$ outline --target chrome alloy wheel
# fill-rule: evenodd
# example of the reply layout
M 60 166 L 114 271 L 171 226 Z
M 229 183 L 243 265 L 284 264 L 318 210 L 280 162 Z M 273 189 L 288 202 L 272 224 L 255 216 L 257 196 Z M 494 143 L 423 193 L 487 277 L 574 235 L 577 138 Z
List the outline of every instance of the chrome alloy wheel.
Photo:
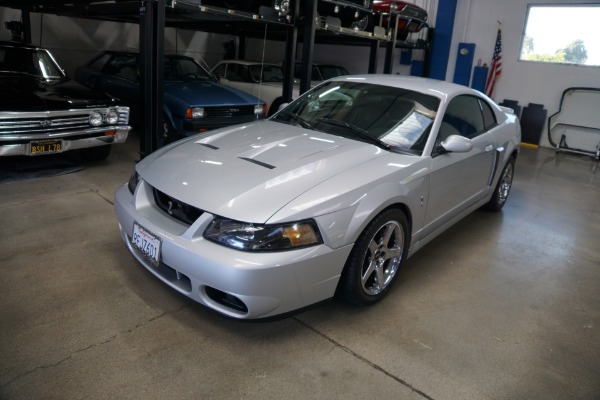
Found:
M 372 296 L 377 295 L 383 291 L 393 280 L 402 259 L 404 240 L 404 232 L 401 225 L 397 221 L 391 220 L 380 227 L 371 240 L 366 252 L 361 273 L 361 285 L 365 293 Z
M 498 201 L 501 205 L 507 200 L 512 184 L 514 172 L 514 163 L 509 163 L 504 170 L 502 175 L 500 179 L 500 183 L 498 186 Z

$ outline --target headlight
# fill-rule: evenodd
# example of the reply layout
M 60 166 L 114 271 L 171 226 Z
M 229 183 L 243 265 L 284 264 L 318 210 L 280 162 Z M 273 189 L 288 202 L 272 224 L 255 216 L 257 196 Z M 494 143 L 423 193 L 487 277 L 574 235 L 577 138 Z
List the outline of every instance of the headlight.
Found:
M 186 112 L 186 118 L 190 119 L 203 118 L 205 115 L 205 111 L 203 107 L 189 107 Z
M 105 118 L 106 123 L 110 125 L 113 125 L 117 123 L 118 121 L 119 116 L 117 112 L 114 110 L 112 110 L 108 112 Z
M 254 110 L 254 114 L 257 115 L 261 115 L 266 114 L 266 104 L 258 104 L 260 105 L 255 105 Z
M 222 245 L 245 251 L 273 251 L 290 250 L 310 246 L 322 243 L 321 237 L 315 222 L 311 220 L 273 225 L 264 225 L 247 223 L 216 217 L 209 225 L 204 233 L 205 238 Z
M 134 170 L 128 182 L 128 188 L 132 195 L 133 194 L 134 194 L 136 188 L 139 182 L 139 174 Z
M 93 126 L 100 126 L 102 123 L 103 119 L 102 114 L 96 111 L 95 111 L 91 113 L 89 117 L 89 123 Z

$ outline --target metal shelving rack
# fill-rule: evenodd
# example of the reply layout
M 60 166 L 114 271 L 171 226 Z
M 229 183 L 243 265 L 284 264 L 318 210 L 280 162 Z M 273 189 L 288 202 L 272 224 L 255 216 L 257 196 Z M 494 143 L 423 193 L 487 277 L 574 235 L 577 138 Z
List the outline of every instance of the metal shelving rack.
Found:
M 303 44 L 302 71 L 300 85 L 301 93 L 309 89 L 311 80 L 310 73 L 313 62 L 313 52 L 315 43 L 370 46 L 369 73 L 374 73 L 377 69 L 378 52 L 381 47 L 386 47 L 384 73 L 392 73 L 393 49 L 399 47 L 427 49 L 427 45 L 403 42 L 396 39 L 396 29 L 399 18 L 405 18 L 393 13 L 388 20 L 391 25 L 386 27 L 376 26 L 372 32 L 357 31 L 342 27 L 336 19 L 317 16 L 318 0 L 306 0 L 304 15 L 300 15 L 300 2 L 295 0 L 290 19 L 283 19 L 272 13 L 257 14 L 202 4 L 202 0 L 114 0 L 110 2 L 103 0 L 0 0 L 0 6 L 21 9 L 25 40 L 31 42 L 30 13 L 43 13 L 108 21 L 136 23 L 140 25 L 140 52 L 143 83 L 141 92 L 145 110 L 144 131 L 140 143 L 140 156 L 144 157 L 157 148 L 157 139 L 162 126 L 164 27 L 171 27 L 245 37 L 263 37 L 268 23 L 268 40 L 286 41 L 285 60 L 295 60 L 298 40 Z M 295 62 L 286 62 L 284 66 L 283 99 L 291 101 Z

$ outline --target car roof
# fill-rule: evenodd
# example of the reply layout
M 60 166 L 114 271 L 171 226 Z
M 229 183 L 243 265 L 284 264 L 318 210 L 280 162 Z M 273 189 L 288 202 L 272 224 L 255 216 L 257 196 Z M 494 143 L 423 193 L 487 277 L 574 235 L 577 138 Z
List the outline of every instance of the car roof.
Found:
M 402 88 L 428 94 L 439 98 L 445 100 L 449 97 L 453 97 L 460 94 L 470 94 L 485 97 L 482 93 L 478 91 L 465 86 L 445 81 L 429 78 L 410 76 L 382 74 L 365 74 L 363 75 L 351 75 L 332 78 L 331 80 L 338 81 L 357 81 L 374 84 Z

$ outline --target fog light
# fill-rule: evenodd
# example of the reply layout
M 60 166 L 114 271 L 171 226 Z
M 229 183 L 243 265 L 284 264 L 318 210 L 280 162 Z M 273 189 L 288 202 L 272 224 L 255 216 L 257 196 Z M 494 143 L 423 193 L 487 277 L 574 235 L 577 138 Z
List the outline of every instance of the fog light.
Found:
M 103 118 L 101 114 L 99 112 L 95 111 L 91 113 L 89 117 L 89 123 L 93 126 L 99 126 L 102 124 Z

